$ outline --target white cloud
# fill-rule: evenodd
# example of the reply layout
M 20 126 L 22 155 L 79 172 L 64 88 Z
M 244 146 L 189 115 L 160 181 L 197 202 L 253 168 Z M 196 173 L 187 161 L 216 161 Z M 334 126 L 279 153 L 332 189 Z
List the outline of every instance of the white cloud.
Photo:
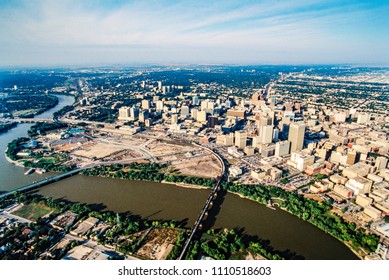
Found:
M 104 9 L 100 7 L 86 8 L 84 4 L 77 1 L 44 1 L 25 1 L 23 7 L 8 7 L 0 11 L 0 64 L 15 64 L 17 60 L 29 63 L 63 63 L 64 61 L 85 63 L 117 61 L 127 62 L 144 60 L 148 62 L 157 61 L 173 61 L 194 62 L 208 59 L 210 63 L 218 61 L 243 61 L 249 63 L 250 57 L 255 64 L 266 58 L 270 64 L 272 60 L 276 63 L 289 62 L 313 62 L 323 63 L 326 57 L 335 61 L 344 58 L 344 53 L 351 51 L 356 59 L 349 62 L 358 61 L 358 55 L 362 55 L 370 47 L 366 39 L 344 32 L 350 24 L 350 19 L 358 19 L 370 16 L 371 11 L 349 10 L 346 17 L 342 8 L 334 6 L 317 10 L 309 9 L 310 1 L 263 1 L 258 4 L 248 4 L 233 8 L 210 1 L 210 5 L 193 8 L 196 3 L 179 2 L 173 5 L 158 4 L 151 6 L 142 1 L 128 4 L 116 9 Z M 343 36 L 350 40 L 341 40 Z M 305 5 L 307 10 L 301 10 Z

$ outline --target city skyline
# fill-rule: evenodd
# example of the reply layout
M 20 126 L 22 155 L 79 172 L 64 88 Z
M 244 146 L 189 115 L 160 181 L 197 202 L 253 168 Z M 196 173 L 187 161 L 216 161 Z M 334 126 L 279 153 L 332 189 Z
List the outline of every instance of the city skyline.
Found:
M 389 9 L 388 1 L 300 1 L 241 1 L 237 3 L 230 1 L 218 1 L 210 3 L 201 1 L 53 1 L 41 0 L 33 1 L 0 1 L 0 66 L 98 65 L 107 64 L 167 63 L 229 64 L 359 64 L 388 66 L 389 56 L 386 50 L 389 43 L 387 28 L 389 23 L 387 16 Z

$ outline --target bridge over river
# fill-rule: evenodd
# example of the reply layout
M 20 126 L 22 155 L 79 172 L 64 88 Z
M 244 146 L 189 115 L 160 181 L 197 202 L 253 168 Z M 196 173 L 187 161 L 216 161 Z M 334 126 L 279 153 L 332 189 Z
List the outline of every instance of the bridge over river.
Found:
M 181 253 L 179 257 L 179 261 L 180 260 L 184 259 L 186 253 L 191 242 L 194 238 L 198 230 L 201 230 L 202 224 L 207 217 L 209 209 L 213 206 L 213 202 L 217 197 L 218 193 L 220 190 L 220 183 L 222 182 L 226 172 L 224 161 L 222 159 L 217 153 L 210 149 L 200 145 L 194 143 L 194 145 L 201 147 L 211 152 L 217 159 L 220 164 L 222 169 L 221 174 L 217 179 L 217 181 L 214 186 L 205 203 L 205 204 L 196 220 L 189 236 L 185 243 Z

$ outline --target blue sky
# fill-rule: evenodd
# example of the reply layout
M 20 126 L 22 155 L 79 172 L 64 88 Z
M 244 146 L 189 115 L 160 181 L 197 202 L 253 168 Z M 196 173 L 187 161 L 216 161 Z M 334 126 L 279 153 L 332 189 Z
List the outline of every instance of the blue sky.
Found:
M 98 1 L 86 0 L 47 0 L 25 1 L 0 0 L 0 66 L 90 65 L 156 63 L 243 64 L 348 64 L 389 65 L 389 0 L 376 1 L 310 0 L 293 1 L 285 0 L 241 1 L 146 1 L 102 0 Z

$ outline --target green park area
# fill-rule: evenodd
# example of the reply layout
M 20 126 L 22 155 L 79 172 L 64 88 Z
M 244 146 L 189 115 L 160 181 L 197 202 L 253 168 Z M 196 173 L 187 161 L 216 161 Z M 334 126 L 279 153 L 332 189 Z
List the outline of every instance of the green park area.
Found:
M 12 213 L 13 214 L 32 221 L 36 221 L 40 218 L 55 211 L 55 209 L 50 207 L 46 205 L 42 202 L 38 202 L 38 203 L 31 202 L 31 203 L 23 205 L 20 209 L 17 210 Z

